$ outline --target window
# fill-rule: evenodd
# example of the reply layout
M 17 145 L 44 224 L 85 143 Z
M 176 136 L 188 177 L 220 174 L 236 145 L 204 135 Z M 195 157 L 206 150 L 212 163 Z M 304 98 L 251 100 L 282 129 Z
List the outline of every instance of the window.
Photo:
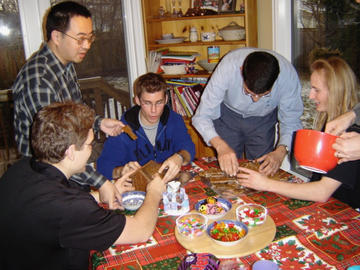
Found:
M 293 46 L 292 57 L 293 63 L 299 74 L 303 84 L 303 93 L 304 109 L 303 122 L 306 128 L 312 128 L 312 121 L 315 110 L 314 106 L 308 97 L 310 87 L 309 82 L 309 66 L 312 58 L 331 51 L 336 51 L 340 53 L 342 58 L 346 60 L 359 78 L 360 72 L 360 4 L 353 0 L 339 0 L 335 1 L 317 0 L 295 0 L 293 6 L 293 37 L 292 42 Z
M 293 42 L 294 46 L 293 55 L 294 64 L 299 72 L 304 73 L 308 73 L 309 59 L 311 53 L 318 53 L 318 48 L 326 48 L 330 50 L 338 50 L 342 56 L 350 65 L 359 78 L 360 72 L 360 48 L 359 44 L 360 38 L 360 4 L 353 0 L 342 0 L 332 1 L 320 0 L 316 1 L 312 0 L 296 0 L 294 7 L 294 17 Z
M 124 30 L 122 16 L 122 4 L 121 0 L 78 0 L 77 2 L 87 7 L 92 14 L 92 17 L 96 39 L 83 62 L 76 64 L 76 70 L 79 78 L 84 78 L 97 76 L 101 76 L 116 88 L 123 90 L 128 91 L 128 84 L 127 59 L 125 45 Z M 61 2 L 63 0 L 52 0 L 51 5 Z
M 11 86 L 14 81 L 19 70 L 25 62 L 25 58 L 23 44 L 22 36 L 19 13 L 18 4 L 16 0 L 2 0 L 0 3 L 0 72 L 0 89 L 7 89 Z

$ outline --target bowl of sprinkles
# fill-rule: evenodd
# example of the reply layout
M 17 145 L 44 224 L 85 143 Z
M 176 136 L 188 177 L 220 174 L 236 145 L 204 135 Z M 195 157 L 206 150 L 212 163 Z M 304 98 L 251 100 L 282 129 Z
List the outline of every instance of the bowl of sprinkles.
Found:
M 195 210 L 199 212 L 204 215 L 210 219 L 215 219 L 222 218 L 232 207 L 232 203 L 227 200 L 222 198 L 208 197 L 208 198 L 198 201 L 195 205 Z
M 188 213 L 178 217 L 176 220 L 176 226 L 179 233 L 183 236 L 187 238 L 192 239 L 202 235 L 206 229 L 208 219 L 207 218 L 207 217 L 199 213 Z
M 239 206 L 236 209 L 236 216 L 238 221 L 242 222 L 248 226 L 249 227 L 254 227 L 262 224 L 265 222 L 268 210 L 263 206 L 258 204 L 247 204 Z
M 248 234 L 248 230 L 247 226 L 243 223 L 239 221 L 231 220 L 220 220 L 212 223 L 208 226 L 207 231 L 207 235 L 216 243 L 223 246 L 232 246 L 237 244 L 243 240 L 246 236 Z

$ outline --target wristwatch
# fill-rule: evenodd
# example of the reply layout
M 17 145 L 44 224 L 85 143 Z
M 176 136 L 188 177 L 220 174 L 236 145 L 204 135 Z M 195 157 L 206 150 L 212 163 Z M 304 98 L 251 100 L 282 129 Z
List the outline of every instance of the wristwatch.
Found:
M 184 163 L 184 159 L 183 155 L 177 152 L 178 153 L 174 153 L 177 154 L 179 157 L 180 155 L 180 157 L 182 160 L 182 165 Z
M 280 144 L 279 146 L 278 144 L 278 148 L 280 146 L 284 146 L 286 151 L 286 155 L 287 154 L 289 153 L 289 149 L 287 145 L 284 144 Z

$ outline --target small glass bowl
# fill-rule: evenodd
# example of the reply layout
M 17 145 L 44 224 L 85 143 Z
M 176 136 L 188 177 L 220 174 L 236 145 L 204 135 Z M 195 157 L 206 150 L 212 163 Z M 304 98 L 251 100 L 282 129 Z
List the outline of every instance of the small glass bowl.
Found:
M 192 239 L 202 235 L 206 229 L 207 225 L 208 218 L 205 216 L 199 213 L 188 213 L 178 217 L 176 220 L 176 226 L 179 233 L 183 236 L 187 238 Z
M 248 232 L 248 227 L 243 223 L 239 221 L 235 220 L 221 220 L 211 223 L 207 228 L 207 235 L 217 244 L 223 246 L 233 246 L 238 244 L 239 243 L 247 236 Z M 236 230 L 237 230 L 237 234 L 241 234 L 240 238 L 236 240 L 224 240 L 216 239 L 214 235 L 213 236 L 214 230 L 218 232 L 218 234 L 220 229 L 218 229 L 215 227 L 218 223 L 221 227 L 225 227 L 227 232 L 226 234 L 229 236 L 229 231 L 231 231 L 231 227 Z
M 237 220 L 242 222 L 249 227 L 254 227 L 263 224 L 266 220 L 267 215 L 268 211 L 264 206 L 257 204 L 247 204 L 239 206 L 236 209 L 236 214 Z
M 198 201 L 195 205 L 195 210 L 206 216 L 209 220 L 212 219 L 218 219 L 223 217 L 224 216 L 231 210 L 232 206 L 231 202 L 225 199 L 221 198 L 216 198 L 216 205 L 220 206 L 222 210 L 220 213 L 215 211 L 214 214 L 209 213 L 207 214 L 203 213 L 202 211 L 209 211 L 208 206 L 210 206 L 210 204 L 207 204 L 207 199 L 205 199 Z M 216 207 L 215 205 L 211 205 L 211 207 Z

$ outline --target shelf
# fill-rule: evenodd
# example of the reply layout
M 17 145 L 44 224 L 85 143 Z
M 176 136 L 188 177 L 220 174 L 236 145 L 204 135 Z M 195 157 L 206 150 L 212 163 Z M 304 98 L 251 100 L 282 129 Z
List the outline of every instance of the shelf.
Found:
M 178 78 L 195 77 L 210 77 L 211 75 L 212 74 L 208 72 L 203 70 L 201 70 L 194 74 L 180 74 L 182 75 L 177 74 L 171 75 L 165 74 L 161 74 L 164 78 L 169 79 L 174 78 Z
M 192 42 L 186 41 L 181 43 L 169 44 L 154 44 L 156 43 L 149 44 L 149 49 L 153 49 L 167 47 L 174 47 L 193 46 L 213 46 L 232 45 L 238 45 L 243 44 L 241 45 L 246 45 L 246 40 L 227 41 L 223 40 L 216 40 L 212 42 L 202 42 L 200 41 L 196 42 Z
M 199 16 L 192 16 L 184 17 L 186 16 L 180 17 L 151 17 L 151 16 L 146 18 L 147 22 L 160 22 L 171 21 L 190 20 L 201 20 L 206 19 L 223 18 L 241 16 L 245 16 L 245 13 L 228 13 L 224 14 L 209 15 Z

